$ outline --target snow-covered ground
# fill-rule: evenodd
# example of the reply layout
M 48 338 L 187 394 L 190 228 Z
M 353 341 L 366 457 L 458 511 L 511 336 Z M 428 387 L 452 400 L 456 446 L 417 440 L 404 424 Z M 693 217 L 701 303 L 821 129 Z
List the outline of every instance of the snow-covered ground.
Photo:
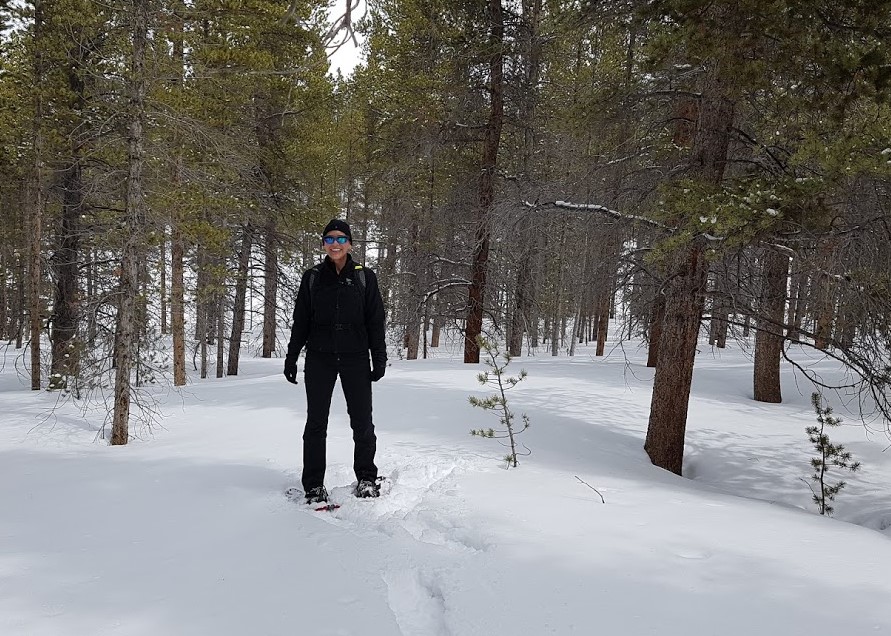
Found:
M 885 437 L 868 434 L 833 396 L 826 396 L 849 425 L 830 434 L 864 463 L 838 497 L 834 519 L 817 515 L 806 483 L 812 453 L 803 428 L 814 422 L 808 383 L 784 370 L 784 405 L 757 404 L 751 400 L 751 363 L 740 350 L 702 351 L 697 362 L 687 435 L 686 479 L 652 467 L 644 451 L 652 374 L 635 342 L 601 360 L 584 348 L 574 358 L 541 356 L 516 360 L 510 369 L 527 368 L 530 377 L 509 394 L 513 407 L 528 414 L 533 427 L 521 436 L 532 452 L 516 470 L 506 470 L 498 442 L 469 436 L 470 429 L 497 425 L 494 415 L 469 406 L 466 396 L 486 394 L 475 378 L 480 369 L 437 350 L 435 360 L 394 361 L 374 392 L 380 470 L 390 478 L 387 495 L 359 502 L 350 496 L 352 444 L 342 395 L 336 390 L 330 427 L 328 487 L 343 507 L 332 513 L 314 513 L 282 496 L 285 488 L 299 483 L 304 392 L 283 380 L 280 360 L 246 359 L 240 377 L 192 381 L 183 394 L 159 390 L 161 423 L 126 447 L 110 447 L 95 438 L 103 413 L 85 416 L 66 405 L 47 418 L 54 396 L 29 391 L 8 350 L 0 379 L 0 630 L 3 636 L 339 635 L 390 636 L 595 634 L 631 636 L 803 636 L 818 633 L 891 634 L 891 457 Z

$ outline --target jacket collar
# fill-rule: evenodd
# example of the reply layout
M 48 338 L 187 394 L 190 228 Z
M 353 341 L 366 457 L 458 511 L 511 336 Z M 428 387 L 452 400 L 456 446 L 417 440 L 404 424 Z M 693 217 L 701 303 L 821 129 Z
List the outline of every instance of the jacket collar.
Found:
M 355 269 L 355 263 L 348 252 L 344 266 L 341 271 L 340 276 L 346 276 Z M 330 272 L 336 276 L 338 275 L 334 264 L 330 257 L 326 255 L 324 261 L 326 267 Z

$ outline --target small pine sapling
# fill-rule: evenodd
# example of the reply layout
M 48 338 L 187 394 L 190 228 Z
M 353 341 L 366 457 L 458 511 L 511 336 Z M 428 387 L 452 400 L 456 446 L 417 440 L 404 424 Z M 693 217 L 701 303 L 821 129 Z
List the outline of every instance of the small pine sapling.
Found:
M 513 358 L 507 353 L 502 355 L 496 345 L 479 336 L 477 340 L 481 350 L 485 352 L 485 363 L 490 369 L 477 375 L 480 384 L 493 387 L 496 392 L 484 398 L 470 396 L 469 401 L 472 406 L 495 412 L 498 416 L 502 428 L 498 429 L 491 428 L 471 430 L 471 435 L 500 440 L 507 439 L 508 443 L 500 442 L 511 450 L 505 457 L 508 467 L 518 467 L 518 456 L 532 454 L 524 444 L 525 452 L 518 452 L 516 436 L 530 427 L 530 421 L 525 413 L 520 415 L 522 426 L 515 425 L 515 413 L 511 410 L 506 397 L 506 392 L 528 377 L 524 369 L 515 377 L 507 376 L 505 370 Z
M 832 466 L 854 472 L 860 469 L 860 462 L 853 462 L 851 453 L 845 450 L 844 446 L 831 443 L 826 432 L 827 427 L 836 427 L 840 425 L 842 420 L 832 415 L 832 408 L 828 405 L 823 407 L 820 394 L 815 392 L 812 396 L 812 404 L 816 412 L 818 425 L 806 427 L 806 432 L 818 455 L 810 460 L 814 473 L 810 478 L 817 486 L 817 490 L 808 483 L 813 495 L 813 499 L 821 515 L 831 515 L 835 509 L 831 504 L 837 495 L 847 484 L 843 481 L 829 483 L 827 474 Z

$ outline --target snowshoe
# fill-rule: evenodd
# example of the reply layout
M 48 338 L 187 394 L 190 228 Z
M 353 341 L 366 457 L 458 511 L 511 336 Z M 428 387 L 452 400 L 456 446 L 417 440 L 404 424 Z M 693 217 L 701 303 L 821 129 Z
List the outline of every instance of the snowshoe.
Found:
M 354 493 L 357 498 L 376 498 L 380 496 L 380 485 L 384 478 L 380 477 L 373 481 L 365 479 L 359 481 L 356 486 Z

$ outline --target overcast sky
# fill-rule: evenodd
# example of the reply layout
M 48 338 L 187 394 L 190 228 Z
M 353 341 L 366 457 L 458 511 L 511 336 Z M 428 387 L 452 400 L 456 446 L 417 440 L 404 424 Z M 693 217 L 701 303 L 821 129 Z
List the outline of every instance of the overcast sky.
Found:
M 350 40 L 343 45 L 330 57 L 331 65 L 331 71 L 334 72 L 339 67 L 344 75 L 349 75 L 360 60 L 361 50 Z M 329 12 L 332 21 L 338 19 L 343 16 L 346 2 L 356 3 L 356 0 L 334 0 Z M 351 11 L 351 16 L 354 21 L 360 19 L 364 14 L 366 10 L 366 5 L 365 0 L 358 0 L 358 6 Z M 361 45 L 361 38 L 358 43 Z

